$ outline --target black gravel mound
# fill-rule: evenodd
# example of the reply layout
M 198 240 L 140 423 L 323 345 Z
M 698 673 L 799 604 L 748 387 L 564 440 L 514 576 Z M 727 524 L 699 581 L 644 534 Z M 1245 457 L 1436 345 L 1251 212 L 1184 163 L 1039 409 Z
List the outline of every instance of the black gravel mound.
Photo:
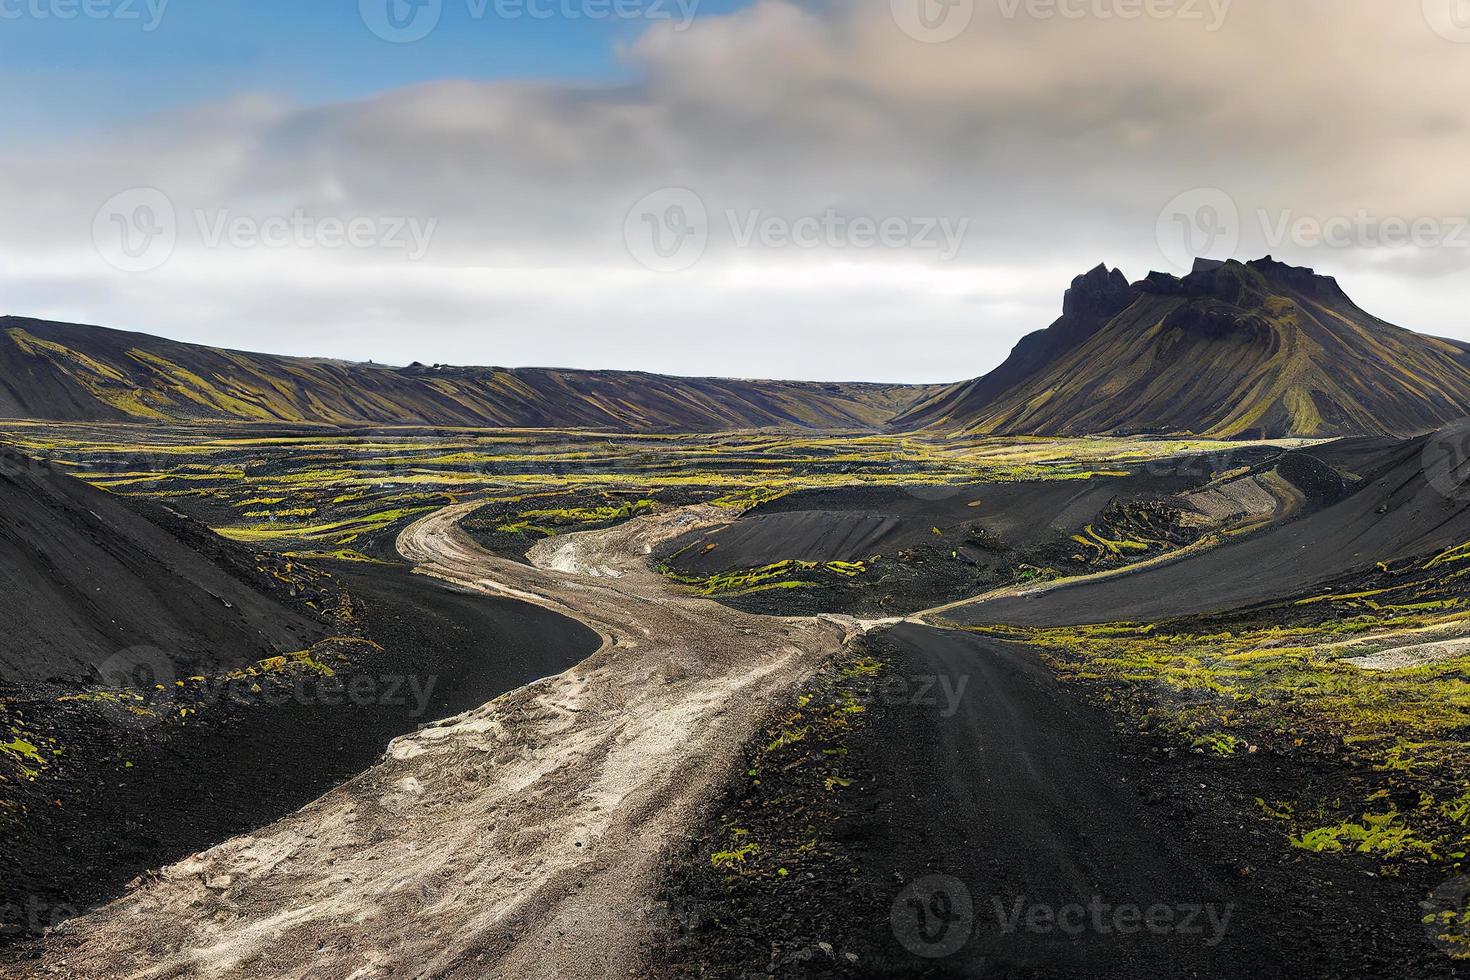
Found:
M 251 565 L 247 553 L 155 505 L 132 502 L 87 485 L 52 466 L 0 448 L 0 611 L 7 637 L 0 649 L 0 682 L 94 679 L 98 667 L 125 649 L 147 646 L 167 652 L 180 674 L 226 669 L 304 648 L 324 634 L 322 625 L 236 573 Z
M 1071 534 L 1097 519 L 1113 501 L 1149 499 L 1185 491 L 1208 481 L 1209 472 L 1180 467 L 1123 477 L 1101 476 L 1083 480 L 1042 480 L 944 487 L 884 488 L 844 488 L 796 493 L 761 506 L 732 524 L 680 537 L 664 551 L 668 564 L 679 571 L 702 574 L 754 567 L 785 559 L 809 561 L 853 561 L 927 544 L 956 530 L 977 531 L 1016 550 L 1031 548 Z
M 1042 581 L 1115 567 L 1191 543 L 1202 532 L 1172 496 L 1207 483 L 1221 465 L 1237 470 L 1240 461 L 1190 457 L 1139 467 L 1128 475 L 938 487 L 883 488 L 853 487 L 795 493 L 761 506 L 729 524 L 688 534 L 670 543 L 654 559 L 681 581 L 699 583 L 713 575 L 736 574 L 789 560 L 810 564 L 789 573 L 796 586 L 741 591 L 739 585 L 708 593 L 718 601 L 749 612 L 776 615 L 806 615 L 828 612 L 883 616 L 901 615 L 979 594 L 1020 581 Z M 1111 550 L 1078 539 L 1089 526 L 1108 538 L 1137 542 L 1128 549 Z M 831 562 L 858 563 L 860 569 L 828 567 Z
M 1446 548 L 1470 540 L 1470 493 L 1425 471 L 1430 436 L 1390 443 L 1379 440 L 1349 440 L 1309 452 L 1337 472 L 1361 473 L 1351 494 L 1339 502 L 1295 520 L 1178 561 L 1103 580 L 1059 588 L 1043 595 L 1005 598 L 963 607 L 948 614 L 955 622 L 1047 626 L 1119 621 L 1151 621 L 1193 614 L 1219 612 L 1290 597 L 1354 571 Z

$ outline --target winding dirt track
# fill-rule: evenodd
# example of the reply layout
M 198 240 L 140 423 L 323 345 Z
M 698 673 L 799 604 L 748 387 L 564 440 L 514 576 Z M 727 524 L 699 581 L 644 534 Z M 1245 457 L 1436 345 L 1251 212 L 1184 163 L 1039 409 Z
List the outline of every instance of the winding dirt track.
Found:
M 554 539 L 532 553 L 538 569 L 486 554 L 457 525 L 477 504 L 468 502 L 433 513 L 403 531 L 398 549 L 423 572 L 463 588 L 521 599 L 577 618 L 603 635 L 602 649 L 576 668 L 393 742 L 382 762 L 292 816 L 167 868 L 140 884 L 131 894 L 72 923 L 47 942 L 42 959 L 6 976 L 351 978 L 408 977 L 604 978 L 639 969 L 638 944 L 660 921 L 653 893 L 662 854 L 694 825 L 748 738 L 780 694 L 809 675 L 863 625 L 836 617 L 781 619 L 744 614 L 705 600 L 674 594 L 645 558 L 661 540 L 731 518 L 728 511 L 695 507 L 642 518 L 614 529 Z

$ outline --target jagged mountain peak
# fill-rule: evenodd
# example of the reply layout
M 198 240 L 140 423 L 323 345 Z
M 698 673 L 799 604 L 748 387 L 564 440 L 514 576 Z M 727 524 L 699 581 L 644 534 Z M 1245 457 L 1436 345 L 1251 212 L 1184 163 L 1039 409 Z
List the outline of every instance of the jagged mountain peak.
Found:
M 1238 438 L 1367 434 L 1405 435 L 1429 430 L 1470 412 L 1470 345 L 1419 335 L 1388 324 L 1359 309 L 1332 277 L 1266 257 L 1253 260 L 1199 260 L 1183 278 L 1156 271 L 1131 284 L 1104 264 L 1074 279 L 1063 303 L 1063 316 L 1049 327 L 1022 338 L 1006 362 L 986 376 L 956 385 L 920 403 L 894 421 L 895 426 L 966 433 L 1066 435 L 1171 432 Z
M 1133 285 L 1141 292 L 1216 299 L 1243 304 L 1260 302 L 1284 288 L 1341 302 L 1351 302 L 1335 278 L 1317 273 L 1314 269 L 1280 262 L 1269 255 L 1250 261 L 1196 259 L 1192 271 L 1183 278 L 1155 270 Z
M 1089 271 L 1074 278 L 1063 299 L 1063 316 L 1094 314 L 1105 311 L 1110 316 L 1132 299 L 1132 288 L 1125 275 L 1119 269 L 1110 269 L 1104 264 L 1100 264 Z

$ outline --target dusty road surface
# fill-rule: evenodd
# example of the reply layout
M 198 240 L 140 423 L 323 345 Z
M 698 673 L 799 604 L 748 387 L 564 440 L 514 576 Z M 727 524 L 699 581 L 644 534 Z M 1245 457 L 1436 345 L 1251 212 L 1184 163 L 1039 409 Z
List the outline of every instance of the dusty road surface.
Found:
M 667 538 L 729 517 L 711 508 L 691 508 L 638 519 L 617 528 L 559 539 L 531 555 L 539 562 L 592 575 L 531 567 L 490 556 L 458 528 L 473 502 L 435 512 L 402 532 L 398 548 L 421 572 L 478 592 L 522 599 L 578 618 L 602 634 L 602 649 L 578 667 L 393 742 L 380 763 L 297 813 L 150 875 L 127 896 L 69 924 L 30 961 L 1 968 L 8 977 L 263 977 L 323 980 L 411 977 L 604 978 L 638 969 L 635 951 L 643 932 L 659 927 L 660 910 L 649 898 L 664 846 L 696 822 L 739 751 L 777 697 L 839 649 L 855 624 L 834 619 L 777 619 L 743 614 L 707 601 L 675 594 L 646 564 L 645 554 Z

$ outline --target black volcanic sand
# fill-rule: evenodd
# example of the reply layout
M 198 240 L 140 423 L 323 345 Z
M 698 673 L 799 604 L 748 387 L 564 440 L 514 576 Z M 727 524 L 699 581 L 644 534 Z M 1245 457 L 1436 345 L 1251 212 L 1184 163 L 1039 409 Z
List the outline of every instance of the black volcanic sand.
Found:
M 326 634 L 320 621 L 268 594 L 243 548 L 224 559 L 231 547 L 193 522 L 154 504 L 125 500 L 76 480 L 49 465 L 0 448 L 0 617 L 5 625 L 5 642 L 0 647 L 0 679 L 7 683 L 90 679 L 119 651 L 144 645 L 168 651 L 180 672 L 210 672 L 305 648 Z
M 1450 496 L 1432 482 L 1425 469 L 1425 438 L 1394 443 L 1377 440 L 1352 440 L 1312 452 L 1338 469 L 1364 473 L 1354 492 L 1340 503 L 1181 560 L 1098 581 L 1062 587 L 1040 595 L 1003 598 L 954 609 L 946 616 L 958 623 L 1045 626 L 1121 621 L 1151 621 L 1250 606 L 1297 595 L 1356 570 L 1435 551 L 1470 540 L 1470 493 L 1452 486 Z
M 1188 457 L 1139 468 L 1126 477 L 1098 476 L 1081 480 L 1042 480 L 943 487 L 852 487 L 795 493 L 760 506 L 730 524 L 685 535 L 670 543 L 655 557 L 681 576 L 699 576 L 759 567 L 787 559 L 810 562 L 863 561 L 869 565 L 861 575 L 847 577 L 819 567 L 798 575 L 816 588 L 770 590 L 715 598 L 738 609 L 767 614 L 855 613 L 865 615 L 906 614 L 1019 581 L 1058 578 L 1125 564 L 1128 557 L 1100 559 L 1070 537 L 1092 524 L 1126 538 L 1136 534 L 1177 547 L 1194 541 L 1200 534 L 1167 498 L 1206 484 L 1214 474 L 1209 459 Z M 1231 465 L 1270 465 L 1280 451 L 1251 449 L 1230 458 Z
M 1094 521 L 1110 502 L 1121 497 L 1146 498 L 1182 492 L 1207 481 L 1207 475 L 1169 475 L 1158 476 L 1099 477 L 1083 480 L 1044 480 L 945 487 L 886 488 L 864 487 L 798 492 L 764 504 L 729 525 L 684 536 L 671 544 L 668 553 L 681 552 L 669 562 L 681 571 L 705 574 L 759 566 L 783 559 L 810 561 L 853 561 L 931 543 L 934 529 L 977 528 L 1017 548 L 1032 547 L 1075 531 Z
M 364 634 L 385 648 L 381 656 L 358 656 L 339 674 L 344 688 L 308 686 L 288 690 L 272 705 L 242 698 L 219 698 L 183 725 L 163 724 L 133 730 L 103 727 L 89 714 L 91 728 L 62 731 L 65 759 L 39 783 L 15 788 L 29 811 L 5 827 L 5 846 L 0 858 L 0 907 L 7 915 L 0 937 L 30 926 L 48 925 L 51 914 L 84 908 L 116 896 L 132 877 L 291 813 L 376 762 L 390 740 L 421 725 L 468 710 L 527 683 L 563 671 L 589 656 L 599 645 L 597 634 L 576 622 L 527 604 L 460 591 L 402 567 L 332 564 L 331 571 L 358 601 Z M 34 906 L 40 914 L 16 913 Z
M 1114 735 L 1107 716 L 1062 685 L 1027 647 L 906 624 L 868 639 L 883 667 L 855 700 L 867 708 L 839 729 L 821 726 L 822 705 L 852 703 L 852 671 L 827 673 L 752 743 L 742 769 L 689 849 L 671 862 L 664 896 L 671 914 L 656 951 L 660 977 L 1062 978 L 1447 977 L 1470 975 L 1433 946 L 1420 923 L 1419 901 L 1437 884 L 1412 867 L 1399 877 L 1377 877 L 1375 862 L 1347 855 L 1324 860 L 1293 851 L 1261 818 L 1252 801 L 1329 788 L 1347 776 L 1264 754 L 1225 761 L 1202 756 L 1170 757 L 1141 734 Z M 754 845 L 736 871 L 713 869 L 711 856 Z M 798 741 L 781 738 L 800 724 L 810 733 Z

